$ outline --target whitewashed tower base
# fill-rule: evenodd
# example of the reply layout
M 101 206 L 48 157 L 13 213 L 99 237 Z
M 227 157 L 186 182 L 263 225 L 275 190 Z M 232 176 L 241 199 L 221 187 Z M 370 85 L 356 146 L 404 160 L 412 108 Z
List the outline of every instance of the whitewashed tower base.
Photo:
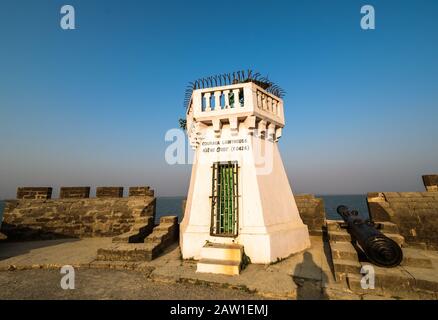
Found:
M 180 243 L 183 259 L 202 259 L 202 249 L 207 242 L 219 244 L 235 244 L 243 246 L 244 253 L 249 257 L 252 263 L 271 263 L 303 250 L 310 246 L 308 230 L 301 220 L 277 145 L 284 125 L 283 100 L 252 82 L 248 82 L 218 87 L 194 90 L 187 111 L 187 129 L 190 142 L 195 151 L 195 156 L 184 216 L 180 226 Z

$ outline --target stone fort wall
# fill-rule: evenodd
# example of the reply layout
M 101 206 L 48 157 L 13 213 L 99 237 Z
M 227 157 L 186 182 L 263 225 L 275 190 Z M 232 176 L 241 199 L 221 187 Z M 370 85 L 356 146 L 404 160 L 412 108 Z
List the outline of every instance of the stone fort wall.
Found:
M 426 175 L 423 179 L 427 192 L 378 192 L 368 193 L 367 199 L 370 216 L 374 221 L 381 222 L 389 221 L 397 224 L 401 234 L 405 239 L 407 245 L 420 247 L 427 249 L 438 250 L 438 175 Z
M 52 238 L 61 237 L 73 237 L 77 238 L 90 237 L 113 237 L 132 230 L 135 226 L 148 224 L 150 220 L 154 221 L 155 215 L 155 202 L 154 191 L 147 187 L 129 187 L 129 197 L 123 197 L 123 187 L 97 187 L 95 198 L 89 198 L 90 192 L 90 187 L 63 187 L 60 191 L 60 199 L 51 199 L 52 193 L 52 188 L 17 188 L 17 200 L 6 200 L 1 231 L 7 236 L 9 240 Z

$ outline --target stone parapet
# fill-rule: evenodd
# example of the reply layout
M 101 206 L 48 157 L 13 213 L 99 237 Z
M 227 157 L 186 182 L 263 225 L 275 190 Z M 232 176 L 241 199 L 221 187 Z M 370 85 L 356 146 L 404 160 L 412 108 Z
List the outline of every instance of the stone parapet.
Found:
M 308 225 L 309 233 L 312 235 L 321 235 L 323 227 L 325 223 L 325 211 L 324 202 L 322 198 L 317 198 L 311 194 L 299 194 L 294 196 L 299 212 L 304 224 Z
M 155 207 L 156 199 L 150 195 L 141 197 L 131 197 L 121 198 L 117 197 L 93 198 L 77 198 L 43 199 L 39 200 L 31 199 L 6 200 L 1 231 L 8 236 L 8 240 L 48 239 L 62 237 L 73 237 L 77 238 L 94 237 L 113 237 L 131 231 L 136 231 L 143 226 L 148 225 L 151 216 L 155 220 Z
M 370 216 L 374 221 L 381 222 L 388 221 L 396 224 L 405 240 L 408 245 L 438 250 L 438 192 L 430 192 L 377 192 L 369 193 L 367 197 L 368 207 Z

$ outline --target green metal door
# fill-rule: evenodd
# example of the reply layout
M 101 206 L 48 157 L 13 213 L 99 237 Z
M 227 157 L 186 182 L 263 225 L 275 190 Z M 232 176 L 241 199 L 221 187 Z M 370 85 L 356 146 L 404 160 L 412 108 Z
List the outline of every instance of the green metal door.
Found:
M 212 169 L 212 215 L 211 234 L 218 236 L 233 237 L 237 236 L 238 212 L 238 163 L 232 161 L 224 163 L 214 163 Z

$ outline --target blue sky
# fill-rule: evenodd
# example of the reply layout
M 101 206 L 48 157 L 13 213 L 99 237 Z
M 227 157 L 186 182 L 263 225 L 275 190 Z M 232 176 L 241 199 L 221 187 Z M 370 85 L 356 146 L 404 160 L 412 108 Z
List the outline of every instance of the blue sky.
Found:
M 170 166 L 164 161 L 165 131 L 178 125 L 177 119 L 185 114 L 182 103 L 187 82 L 206 75 L 251 68 L 266 74 L 287 91 L 285 102 L 286 125 L 280 145 L 284 163 L 295 192 L 326 194 L 348 194 L 372 191 L 404 191 L 423 190 L 420 174 L 438 173 L 438 62 L 438 1 L 383 1 L 202 1 L 37 1 L 1 0 L 0 9 L 0 198 L 14 197 L 16 186 L 30 185 L 151 185 L 159 195 L 183 195 L 187 193 L 190 165 Z M 59 27 L 60 9 L 63 4 L 72 4 L 76 11 L 76 30 L 66 31 Z M 360 28 L 360 7 L 366 4 L 374 5 L 376 12 L 376 30 L 365 31 Z

